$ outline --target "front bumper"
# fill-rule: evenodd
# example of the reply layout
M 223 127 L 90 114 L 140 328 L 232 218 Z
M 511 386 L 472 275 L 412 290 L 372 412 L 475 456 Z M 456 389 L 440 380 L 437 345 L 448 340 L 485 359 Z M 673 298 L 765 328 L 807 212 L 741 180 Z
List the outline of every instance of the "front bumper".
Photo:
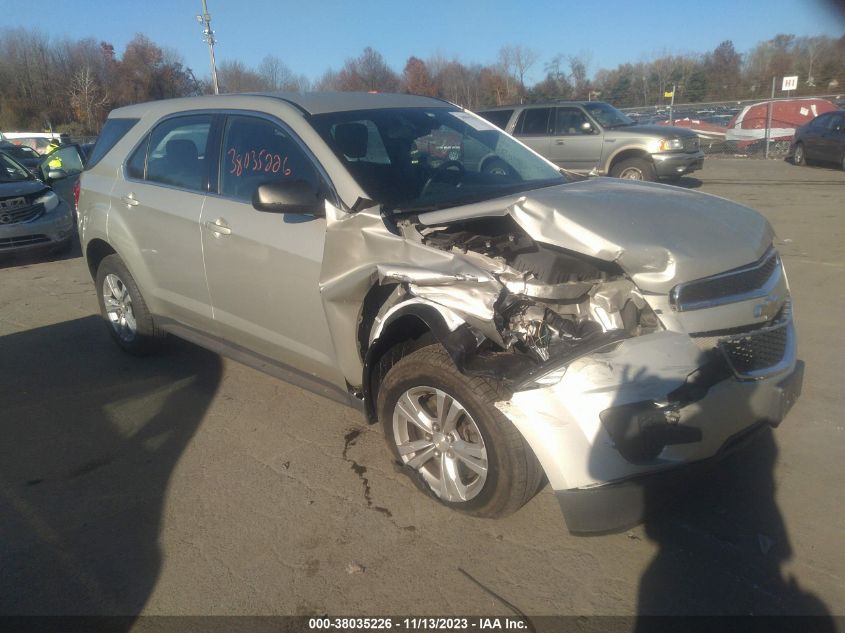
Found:
M 38 250 L 47 250 L 60 247 L 72 239 L 74 224 L 73 213 L 71 208 L 63 199 L 56 208 L 30 221 L 13 224 L 0 225 L 0 256 Z
M 700 150 L 694 153 L 656 153 L 651 155 L 655 166 L 656 175 L 659 177 L 670 177 L 683 175 L 703 168 L 705 154 Z
M 496 405 L 517 427 L 533 449 L 558 497 L 567 501 L 571 516 L 566 516 L 571 531 L 604 531 L 637 521 L 640 516 L 637 495 L 622 503 L 618 485 L 647 476 L 662 476 L 667 471 L 716 456 L 752 427 L 779 424 L 800 393 L 804 367 L 797 359 L 794 335 L 790 336 L 784 359 L 774 374 L 754 380 L 743 380 L 728 373 L 715 372 L 695 385 L 694 379 L 713 364 L 712 357 L 701 351 L 687 334 L 664 331 L 625 340 L 610 348 L 587 355 L 571 363 L 560 383 L 549 387 L 516 392 L 511 399 Z M 627 426 L 615 424 L 609 412 L 626 417 Z

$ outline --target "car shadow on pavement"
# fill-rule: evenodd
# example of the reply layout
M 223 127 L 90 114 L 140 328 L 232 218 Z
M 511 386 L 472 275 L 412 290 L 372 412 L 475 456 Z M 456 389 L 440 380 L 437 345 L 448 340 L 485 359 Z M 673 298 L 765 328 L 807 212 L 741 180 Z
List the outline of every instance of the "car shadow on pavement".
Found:
M 642 574 L 638 590 L 636 631 L 651 631 L 654 624 L 647 616 L 714 616 L 763 615 L 828 616 L 814 622 L 814 630 L 836 630 L 828 608 L 817 596 L 803 588 L 794 576 L 785 577 L 781 567 L 793 556 L 786 522 L 777 504 L 774 474 L 778 452 L 774 431 L 767 423 L 761 423 L 734 436 L 728 441 L 733 450 L 724 450 L 714 459 L 648 480 L 639 480 L 633 490 L 641 494 L 645 537 L 657 544 L 658 550 Z M 702 428 L 704 433 L 729 407 L 738 419 L 754 421 L 751 405 L 758 386 L 754 385 L 745 392 L 746 400 L 738 396 L 721 403 L 698 403 L 696 412 L 684 422 Z M 635 383 L 655 385 L 653 393 L 668 393 L 678 385 L 643 371 L 632 377 L 621 367 L 623 384 L 632 378 Z M 601 458 L 595 450 L 590 461 L 590 470 L 597 475 L 602 469 Z M 636 532 L 629 532 L 629 538 L 638 538 Z M 784 424 L 796 423 L 788 417 Z
M 0 615 L 136 615 L 142 610 L 156 583 L 163 559 L 159 544 L 165 494 L 174 468 L 205 414 L 220 382 L 222 366 L 219 356 L 178 341 L 164 356 L 137 358 L 125 355 L 112 343 L 99 316 L 91 316 L 0 337 L 0 521 Z
M 698 189 L 703 185 L 703 181 L 697 178 L 688 176 L 683 176 L 674 180 L 667 181 L 667 185 L 668 184 L 688 189 Z

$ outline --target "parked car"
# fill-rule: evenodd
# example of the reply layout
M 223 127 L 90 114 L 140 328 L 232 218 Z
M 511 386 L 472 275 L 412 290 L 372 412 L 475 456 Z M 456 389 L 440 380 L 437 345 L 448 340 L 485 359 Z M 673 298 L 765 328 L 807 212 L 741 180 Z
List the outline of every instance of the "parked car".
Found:
M 118 346 L 132 354 L 154 353 L 171 333 L 359 409 L 372 421 L 381 421 L 390 451 L 421 488 L 450 508 L 493 518 L 518 510 L 549 480 L 572 532 L 614 528 L 639 517 L 642 489 L 651 478 L 661 482 L 677 467 L 713 458 L 754 432 L 780 422 L 801 391 L 802 365 L 797 359 L 789 290 L 770 224 L 757 212 L 727 200 L 665 185 L 565 175 L 555 165 L 477 115 L 438 99 L 406 95 L 344 93 L 292 95 L 223 95 L 156 102 L 119 108 L 110 114 L 82 180 L 79 204 L 81 242 L 107 329 Z
M 4 132 L 0 134 L 0 140 L 5 140 L 14 144 L 30 147 L 41 154 L 46 152 L 54 139 L 63 144 L 70 144 L 70 138 L 68 134 L 53 132 Z
M 7 141 L 0 141 L 0 150 L 12 158 L 35 174 L 41 159 L 41 155 L 30 147 L 22 145 L 16 145 Z
M 65 251 L 71 248 L 74 224 L 72 207 L 46 184 L 37 178 L 28 169 L 0 150 L 0 255 L 16 254 L 24 251 L 41 250 Z
M 479 115 L 516 137 L 531 148 L 560 167 L 577 172 L 592 172 L 628 179 L 653 181 L 659 178 L 674 179 L 703 167 L 704 156 L 695 133 L 687 129 L 639 124 L 609 104 L 601 102 L 556 102 L 552 103 L 499 107 L 481 111 Z
M 790 154 L 795 165 L 802 165 L 815 162 L 835 163 L 845 169 L 845 112 L 839 111 L 832 111 L 820 115 L 797 130 L 790 149 Z

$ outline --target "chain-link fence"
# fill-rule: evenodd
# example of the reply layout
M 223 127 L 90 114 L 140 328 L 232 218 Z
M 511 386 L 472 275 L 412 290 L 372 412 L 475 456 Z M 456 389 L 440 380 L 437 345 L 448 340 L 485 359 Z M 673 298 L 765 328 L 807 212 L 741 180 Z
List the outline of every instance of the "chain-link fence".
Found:
M 738 100 L 718 102 L 689 104 L 675 104 L 671 109 L 666 105 L 622 109 L 625 113 L 639 124 L 671 125 L 691 129 L 699 135 L 701 149 L 709 155 L 782 158 L 788 155 L 795 130 L 822 113 L 845 107 L 845 94 L 812 97 L 782 98 L 771 100 Z

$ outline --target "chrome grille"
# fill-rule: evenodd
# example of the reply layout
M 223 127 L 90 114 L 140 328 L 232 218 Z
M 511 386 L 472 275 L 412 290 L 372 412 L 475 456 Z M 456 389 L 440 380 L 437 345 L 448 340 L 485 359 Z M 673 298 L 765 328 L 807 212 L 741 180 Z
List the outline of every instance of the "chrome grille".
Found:
M 780 259 L 775 249 L 770 249 L 758 262 L 710 277 L 681 284 L 675 287 L 670 294 L 670 300 L 674 308 L 679 311 L 690 310 L 744 300 L 766 295 L 764 288 L 772 277 L 780 271 Z
M 0 237 L 0 250 L 32 245 L 49 242 L 49 239 L 46 235 L 40 234 L 38 235 L 30 235 L 4 238 Z

